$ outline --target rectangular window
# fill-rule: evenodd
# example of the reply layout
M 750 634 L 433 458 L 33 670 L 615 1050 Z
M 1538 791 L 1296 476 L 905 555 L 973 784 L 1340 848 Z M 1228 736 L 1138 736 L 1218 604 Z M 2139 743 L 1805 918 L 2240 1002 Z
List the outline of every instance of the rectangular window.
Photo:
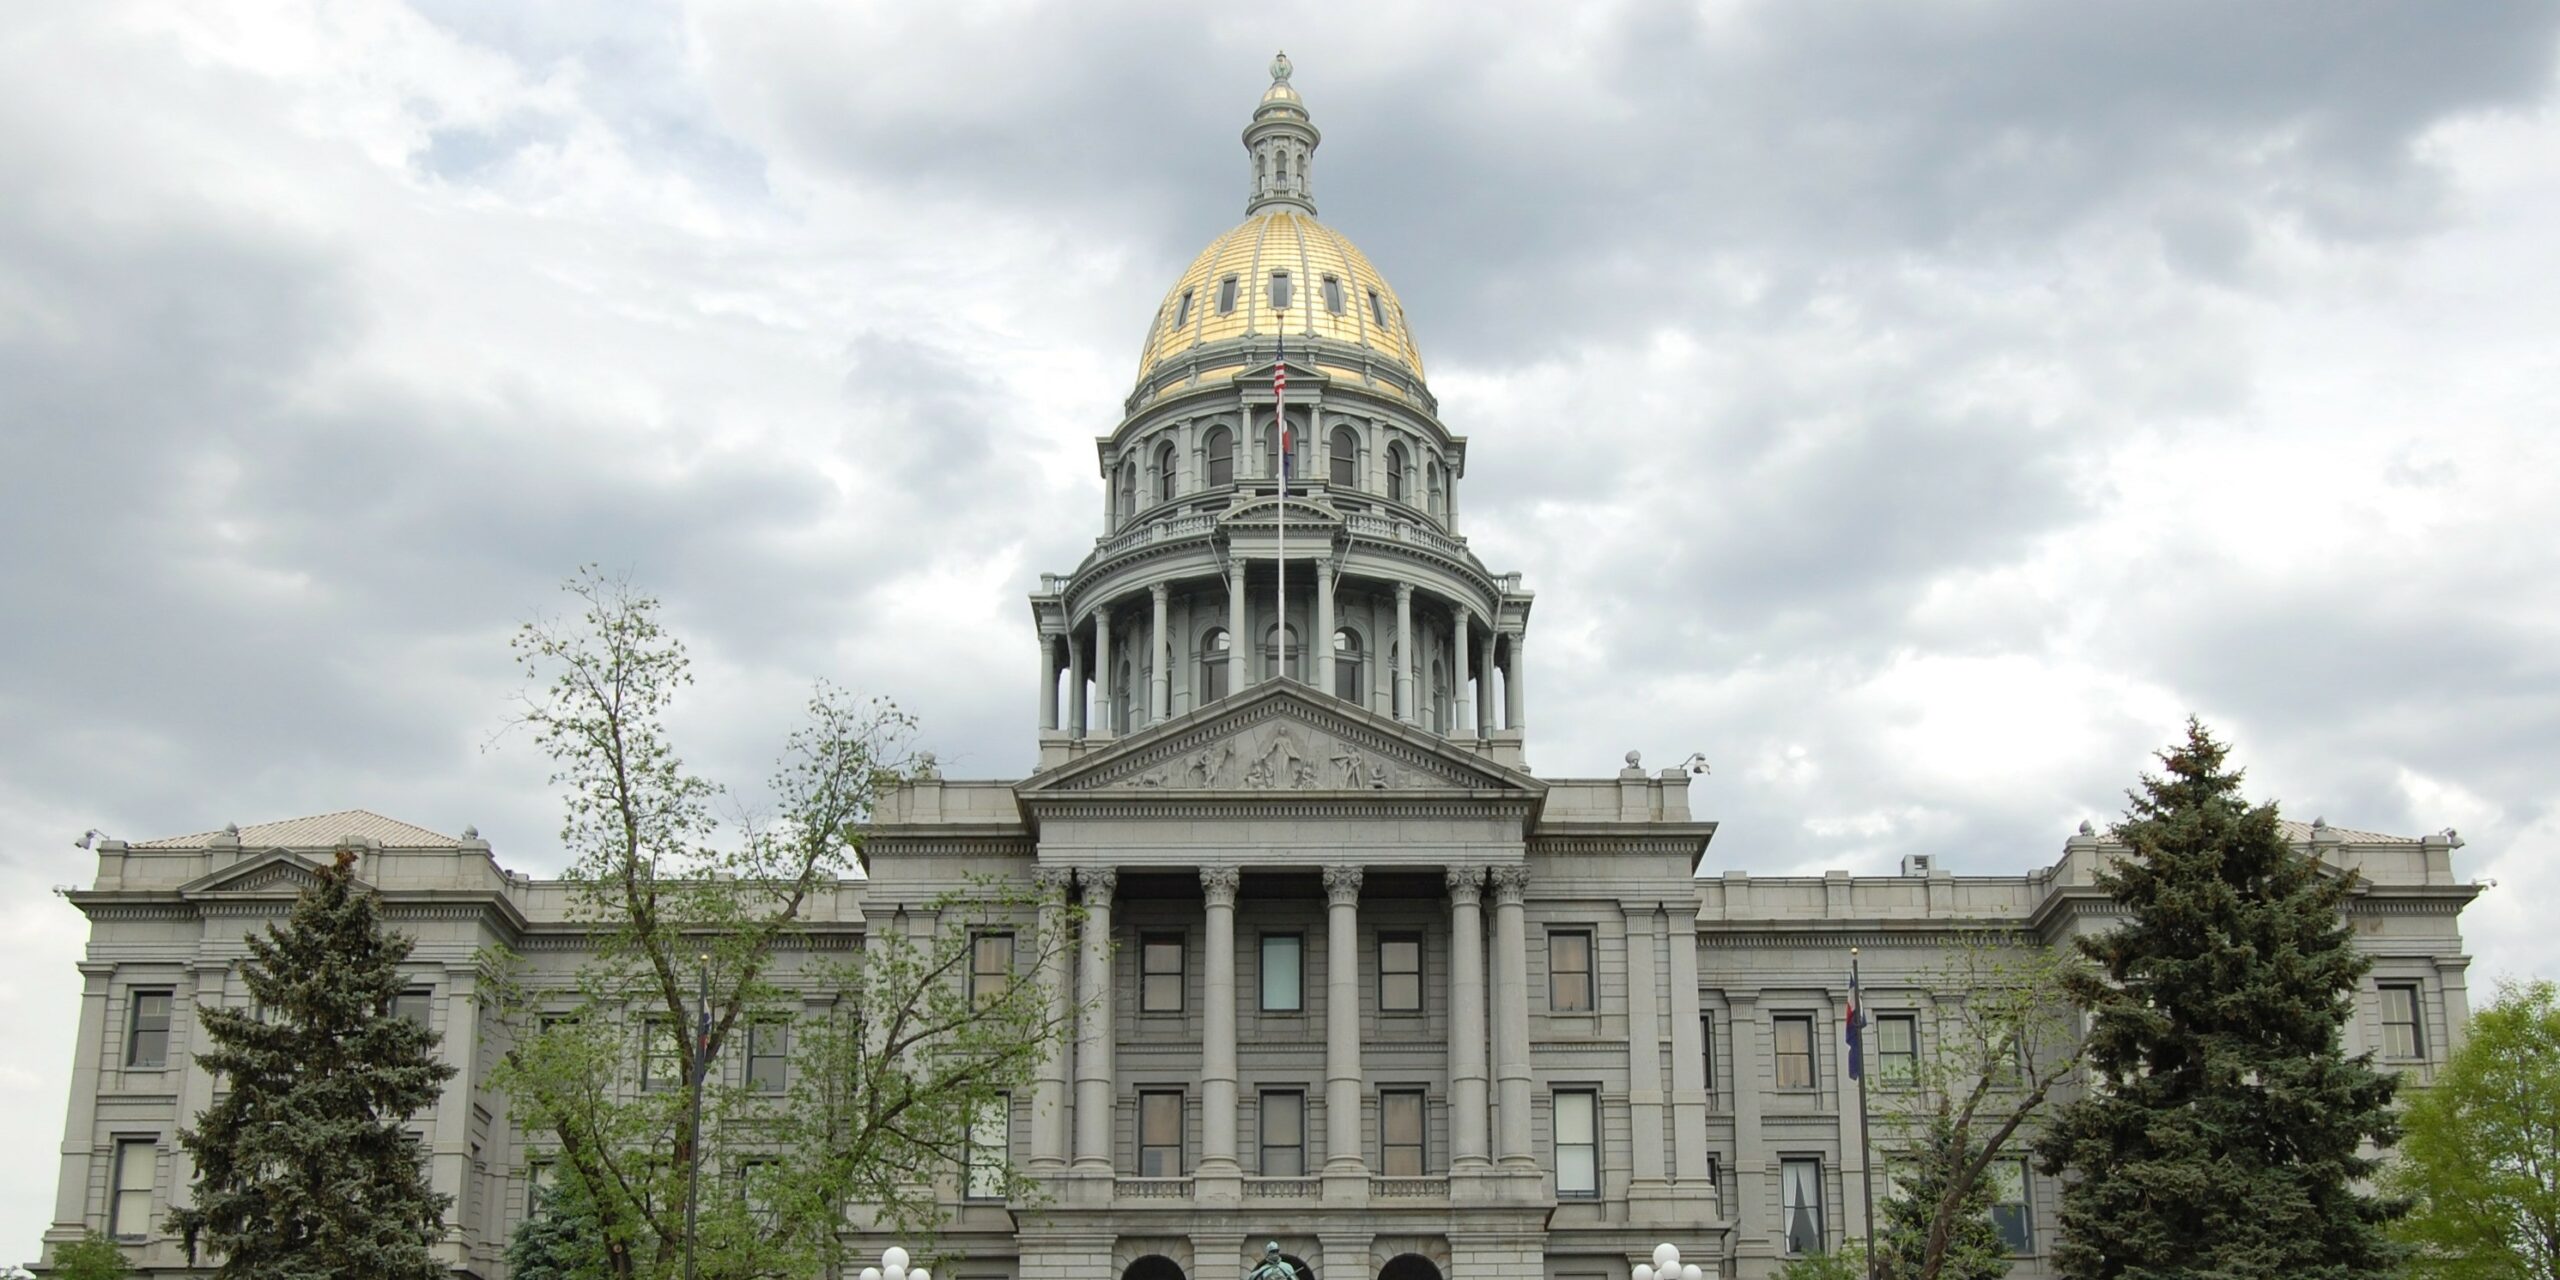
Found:
M 1139 1096 L 1139 1177 L 1180 1177 L 1184 1172 L 1183 1122 L 1184 1118 L 1184 1095 L 1179 1091 L 1140 1091 Z
M 153 1190 L 156 1179 L 157 1140 L 149 1139 L 118 1140 L 114 1147 L 113 1194 L 109 1210 L 109 1235 L 123 1239 L 137 1239 L 149 1235 L 152 1229 Z
M 1269 291 L 1270 304 L 1274 310 L 1287 310 L 1292 303 L 1292 284 L 1289 272 L 1277 271 L 1270 274 Z
M 158 1069 L 167 1065 L 174 992 L 167 990 L 137 990 L 130 993 L 131 1005 L 126 1063 L 127 1068 Z
M 973 937 L 970 980 L 972 999 L 980 1005 L 1002 998 L 1009 988 L 1014 965 L 1014 936 L 1009 933 L 982 933 Z
M 1195 296 L 1192 290 L 1186 290 L 1179 299 L 1171 325 L 1173 329 L 1178 330 L 1187 326 L 1189 309 Z
M 1794 1256 L 1823 1252 L 1825 1236 L 1824 1232 L 1821 1161 L 1816 1158 L 1791 1158 L 1781 1160 L 1781 1222 L 1786 1252 Z
M 736 1168 L 735 1181 L 736 1193 L 752 1218 L 761 1225 L 770 1228 L 779 1221 L 775 1193 L 781 1170 L 780 1162 L 772 1160 L 744 1160 Z
M 1261 940 L 1261 1009 L 1267 1012 L 1297 1012 L 1302 1010 L 1302 936 L 1297 934 L 1264 934 Z
M 546 1159 L 529 1162 L 527 1166 L 527 1215 L 531 1216 L 541 1211 L 543 1199 L 553 1191 L 557 1182 L 557 1166 L 554 1161 Z
M 645 1091 L 683 1086 L 682 1045 L 678 1026 L 672 1019 L 661 1017 L 644 1018 L 642 1033 L 641 1088 Z
M 1368 298 L 1376 324 L 1382 330 L 1386 329 L 1389 323 L 1381 296 L 1377 290 L 1369 290 Z
M 1425 1094 L 1420 1090 L 1381 1090 L 1379 1097 L 1379 1117 L 1381 1140 L 1381 1172 L 1387 1176 L 1419 1177 L 1426 1173 L 1425 1146 Z
M 1559 1013 L 1589 1013 L 1595 1008 L 1592 967 L 1593 935 L 1589 930 L 1552 930 L 1548 933 L 1550 996 L 1550 1010 Z
M 1220 315 L 1233 313 L 1238 299 L 1239 285 L 1238 277 L 1230 275 L 1222 279 L 1219 285 L 1217 297 L 1217 309 Z
M 1595 1197 L 1599 1194 L 1596 1092 L 1588 1090 L 1559 1090 L 1553 1095 L 1554 1155 L 1557 1193 L 1559 1197 Z
M 390 1011 L 395 1016 L 407 1019 L 422 1028 L 429 1027 L 432 1004 L 432 990 L 427 988 L 412 988 L 401 992 L 393 998 Z
M 1324 304 L 1328 312 L 1337 316 L 1343 314 L 1345 309 L 1345 296 L 1339 277 L 1329 275 L 1322 278 L 1322 288 Z
M 1712 1012 L 1701 1014 L 1701 1040 L 1703 1064 L 1703 1084 L 1706 1089 L 1713 1091 L 1717 1085 L 1715 1020 Z
M 973 1200 L 999 1200 L 1005 1197 L 1010 1148 L 1011 1098 L 1002 1095 L 981 1106 L 968 1128 L 964 1195 Z
M 1875 1046 L 1878 1082 L 1888 1087 L 1909 1087 L 1916 1083 L 1918 1072 L 1918 1019 L 1914 1014 L 1884 1014 L 1875 1019 Z
M 1423 1009 L 1422 938 L 1418 933 L 1382 934 L 1378 942 L 1379 1010 L 1388 1013 L 1418 1013 Z
M 1259 1117 L 1261 1157 L 1259 1167 L 1261 1174 L 1268 1177 L 1303 1177 L 1306 1171 L 1305 1144 L 1305 1101 L 1303 1092 L 1294 1090 L 1267 1090 L 1260 1094 Z
M 2003 1159 L 1992 1162 L 1985 1171 L 1991 1182 L 1991 1220 L 2010 1253 L 2020 1255 L 2032 1252 L 2032 1226 L 2027 1191 L 2028 1184 L 2024 1160 Z
M 754 1092 L 779 1093 L 786 1089 L 789 1025 L 781 1020 L 766 1019 L 750 1022 L 748 1029 L 746 1052 L 746 1084 Z
M 2423 1057 L 2424 1047 L 2418 986 L 2414 984 L 2391 983 L 2381 985 L 2383 1040 L 2383 1057 L 2395 1059 L 2418 1059 Z
M 1143 936 L 1141 946 L 1140 1012 L 1153 1014 L 1164 1013 L 1178 1014 L 1183 1011 L 1185 987 L 1184 977 L 1185 947 L 1182 934 L 1149 934 Z
M 1787 1090 L 1808 1090 L 1816 1087 L 1814 1051 L 1813 1017 L 1805 1014 L 1774 1015 L 1772 1021 L 1775 1061 L 1775 1087 Z

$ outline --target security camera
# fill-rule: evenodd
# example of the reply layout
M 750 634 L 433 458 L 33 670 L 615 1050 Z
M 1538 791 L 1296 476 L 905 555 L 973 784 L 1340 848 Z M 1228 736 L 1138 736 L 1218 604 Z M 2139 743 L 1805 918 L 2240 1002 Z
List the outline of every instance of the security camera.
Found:
M 1710 771 L 1710 767 L 1703 753 L 1692 753 L 1687 759 L 1682 762 L 1681 766 L 1694 776 L 1700 776 L 1707 775 Z
M 75 842 L 75 847 L 85 850 L 95 849 L 97 842 L 112 839 L 99 829 L 93 827 L 84 832 Z

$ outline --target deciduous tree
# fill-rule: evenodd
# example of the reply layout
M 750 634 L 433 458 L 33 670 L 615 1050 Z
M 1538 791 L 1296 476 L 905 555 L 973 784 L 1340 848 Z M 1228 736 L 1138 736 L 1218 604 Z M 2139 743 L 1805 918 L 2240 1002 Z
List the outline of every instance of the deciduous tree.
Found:
M 2467 1041 L 2428 1088 L 2415 1092 L 2404 1111 L 2405 1139 L 2385 1183 L 2415 1201 L 2412 1213 L 2397 1227 L 2401 1238 L 2415 1249 L 2410 1272 L 2430 1280 L 2560 1280 L 2560 990 L 2548 979 L 2503 986 L 2495 999 L 2470 1021 Z

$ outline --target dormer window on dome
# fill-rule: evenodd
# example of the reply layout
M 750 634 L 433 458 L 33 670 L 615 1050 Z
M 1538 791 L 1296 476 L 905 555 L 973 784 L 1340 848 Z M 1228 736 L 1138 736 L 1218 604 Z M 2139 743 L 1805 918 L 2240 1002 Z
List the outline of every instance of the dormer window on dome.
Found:
M 1337 276 L 1327 275 L 1322 278 L 1322 293 L 1326 310 L 1333 315 L 1342 315 L 1345 308 L 1344 295 L 1340 280 Z
M 1194 291 L 1186 289 L 1182 294 L 1177 304 L 1171 324 L 1171 329 L 1178 330 L 1187 327 Z
M 1270 274 L 1269 294 L 1270 304 L 1275 311 L 1285 311 L 1290 307 L 1292 299 L 1291 280 L 1288 271 L 1275 271 Z
M 1220 280 L 1217 301 L 1217 312 L 1222 315 L 1233 314 L 1238 300 L 1239 281 L 1237 276 L 1229 275 Z
M 1381 296 L 1377 290 L 1372 289 L 1368 293 L 1368 300 L 1376 323 L 1382 331 L 1389 327 L 1387 311 Z

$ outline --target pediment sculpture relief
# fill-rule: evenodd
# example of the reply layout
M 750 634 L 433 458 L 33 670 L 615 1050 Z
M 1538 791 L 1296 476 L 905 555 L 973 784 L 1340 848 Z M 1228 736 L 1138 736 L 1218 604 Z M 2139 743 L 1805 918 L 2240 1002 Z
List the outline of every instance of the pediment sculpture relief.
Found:
M 1447 785 L 1444 780 L 1404 768 L 1394 761 L 1287 720 L 1277 720 L 1182 753 L 1115 785 L 1163 789 L 1374 790 Z

